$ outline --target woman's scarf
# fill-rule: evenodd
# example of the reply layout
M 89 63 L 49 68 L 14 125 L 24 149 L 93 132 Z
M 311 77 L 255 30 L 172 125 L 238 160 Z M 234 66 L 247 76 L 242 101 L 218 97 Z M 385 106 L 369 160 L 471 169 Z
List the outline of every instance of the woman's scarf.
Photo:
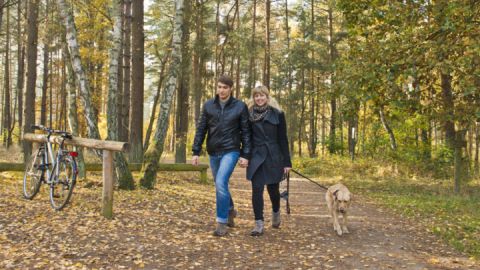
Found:
M 251 109 L 249 113 L 250 113 L 250 115 L 249 117 L 251 122 L 257 122 L 263 120 L 268 113 L 270 110 L 271 112 L 271 107 L 267 105 L 261 106 L 254 105 Z

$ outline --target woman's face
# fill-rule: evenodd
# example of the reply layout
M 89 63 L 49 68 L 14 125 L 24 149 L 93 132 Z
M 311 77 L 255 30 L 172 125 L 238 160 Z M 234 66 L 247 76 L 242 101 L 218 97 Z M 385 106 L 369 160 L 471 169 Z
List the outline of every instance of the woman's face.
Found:
M 254 96 L 254 101 L 257 106 L 263 106 L 267 104 L 268 98 L 266 94 L 262 93 L 256 93 Z

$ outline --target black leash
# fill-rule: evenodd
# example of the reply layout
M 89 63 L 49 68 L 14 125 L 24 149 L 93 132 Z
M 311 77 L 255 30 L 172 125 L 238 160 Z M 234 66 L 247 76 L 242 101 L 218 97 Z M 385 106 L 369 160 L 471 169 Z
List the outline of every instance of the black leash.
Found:
M 285 180 L 286 180 L 287 190 L 281 193 L 280 196 L 282 198 L 286 200 L 286 208 L 287 214 L 290 214 L 289 194 L 290 180 L 290 173 L 287 173 L 283 175 L 283 177 L 282 181 Z M 325 186 L 320 184 L 317 182 L 305 176 L 299 172 L 293 169 L 291 169 L 291 171 L 317 185 L 323 189 L 328 190 L 328 187 Z
M 320 184 L 317 182 L 311 179 L 306 176 L 305 176 L 299 172 L 293 169 L 290 170 L 292 171 L 298 175 L 304 178 L 317 185 L 325 190 L 328 190 L 328 187 L 325 186 Z

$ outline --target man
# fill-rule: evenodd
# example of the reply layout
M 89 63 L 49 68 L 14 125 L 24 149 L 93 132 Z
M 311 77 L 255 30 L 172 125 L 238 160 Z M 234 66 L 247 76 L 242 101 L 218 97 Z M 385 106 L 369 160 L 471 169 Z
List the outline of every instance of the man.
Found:
M 197 127 L 192 150 L 193 150 L 192 165 L 198 165 L 199 161 L 199 155 L 202 149 L 202 144 L 207 134 L 207 151 L 209 155 L 211 169 L 215 180 L 216 196 L 216 216 L 217 226 L 213 234 L 216 236 L 224 236 L 227 232 L 227 226 L 233 227 L 236 213 L 228 186 L 230 177 L 238 160 L 241 167 L 247 168 L 251 150 L 250 135 L 251 135 L 248 110 L 246 104 L 234 98 L 232 94 L 233 81 L 229 76 L 221 75 L 217 81 L 217 89 L 215 98 L 205 101 Z

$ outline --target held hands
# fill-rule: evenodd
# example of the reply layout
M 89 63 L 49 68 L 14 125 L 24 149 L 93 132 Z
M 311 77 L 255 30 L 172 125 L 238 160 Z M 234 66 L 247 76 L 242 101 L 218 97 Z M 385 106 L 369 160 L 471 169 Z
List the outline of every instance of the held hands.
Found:
M 247 167 L 249 162 L 248 159 L 242 158 L 242 156 L 239 160 L 239 166 L 243 168 L 246 168 Z
M 195 155 L 193 156 L 192 157 L 192 165 L 197 166 L 199 163 L 199 156 Z
M 291 167 L 284 167 L 284 174 L 290 173 L 289 172 L 291 169 Z

